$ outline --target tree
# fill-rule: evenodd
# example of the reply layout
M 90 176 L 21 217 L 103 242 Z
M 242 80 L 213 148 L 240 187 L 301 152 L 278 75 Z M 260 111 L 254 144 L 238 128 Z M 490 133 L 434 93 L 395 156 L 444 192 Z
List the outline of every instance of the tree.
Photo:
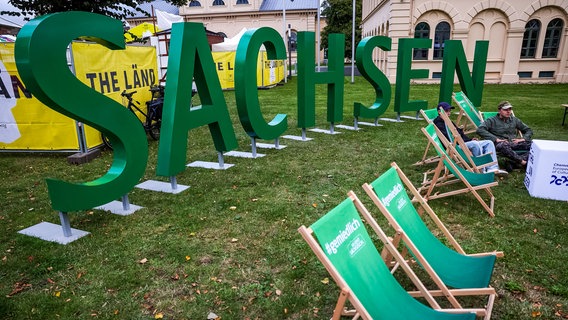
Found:
M 9 0 L 8 2 L 19 10 L 18 12 L 12 11 L 2 11 L 0 14 L 5 14 L 15 16 L 23 16 L 27 19 L 51 13 L 69 11 L 83 11 L 96 13 L 112 17 L 121 20 L 138 12 L 147 15 L 144 11 L 138 8 L 138 4 L 152 2 L 152 0 L 96 0 L 87 0 L 83 1 L 71 0 Z M 164 0 L 167 2 L 178 7 L 186 4 L 189 0 Z
M 323 30 L 321 36 L 321 49 L 325 50 L 328 46 L 328 35 L 335 33 L 344 33 L 346 41 L 345 53 L 344 56 L 350 60 L 352 57 L 352 27 L 353 23 L 352 2 L 351 0 L 325 0 L 322 6 L 323 8 L 322 15 L 326 17 L 327 25 Z M 355 20 L 355 47 L 361 38 L 361 32 L 360 28 L 362 11 L 362 0 L 355 1 L 356 5 Z

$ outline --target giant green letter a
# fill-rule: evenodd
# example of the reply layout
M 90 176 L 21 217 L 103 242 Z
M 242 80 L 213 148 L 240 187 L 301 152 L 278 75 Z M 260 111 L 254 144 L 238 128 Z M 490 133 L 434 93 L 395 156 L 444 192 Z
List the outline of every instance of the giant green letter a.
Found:
M 161 176 L 173 176 L 185 170 L 188 131 L 203 125 L 208 124 L 217 151 L 222 152 L 237 148 L 237 142 L 219 80 L 216 71 L 203 24 L 199 23 L 175 23 L 172 28 L 164 103 L 160 142 L 158 152 L 157 174 Z M 191 109 L 192 87 L 192 81 L 194 77 L 202 105 Z

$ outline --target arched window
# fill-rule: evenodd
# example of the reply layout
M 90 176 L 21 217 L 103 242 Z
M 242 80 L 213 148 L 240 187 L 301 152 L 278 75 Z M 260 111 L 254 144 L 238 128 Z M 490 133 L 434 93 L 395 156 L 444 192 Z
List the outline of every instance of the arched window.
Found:
M 525 26 L 525 30 L 523 38 L 521 51 L 520 58 L 534 58 L 536 53 L 536 49 L 539 32 L 540 32 L 541 24 L 539 20 L 533 19 L 528 22 Z
M 214 0 L 212 5 L 215 6 L 224 6 L 225 4 L 223 0 Z
M 197 0 L 191 0 L 189 3 L 189 7 L 201 7 L 201 5 L 199 1 Z
M 563 27 L 563 22 L 560 18 L 556 18 L 549 22 L 546 31 L 543 48 L 542 55 L 543 58 L 556 58 L 558 51 L 560 43 L 561 34 Z
M 442 59 L 443 57 L 444 41 L 450 39 L 450 27 L 449 23 L 445 22 L 441 22 L 436 26 L 434 40 L 434 44 L 433 59 Z
M 414 38 L 421 39 L 428 39 L 430 35 L 430 26 L 425 22 L 421 22 L 416 25 L 414 34 Z M 427 60 L 428 56 L 428 49 L 414 49 L 413 55 L 413 59 L 416 60 Z
M 236 2 L 237 6 L 239 4 L 249 4 L 248 0 L 237 0 Z

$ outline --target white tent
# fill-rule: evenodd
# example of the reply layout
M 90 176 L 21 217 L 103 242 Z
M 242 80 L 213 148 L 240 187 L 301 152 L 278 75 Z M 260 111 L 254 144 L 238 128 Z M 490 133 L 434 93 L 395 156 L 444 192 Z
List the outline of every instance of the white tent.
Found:
M 231 38 L 226 38 L 225 37 L 224 42 L 215 44 L 212 45 L 212 51 L 215 52 L 223 52 L 236 51 L 238 44 L 240 40 L 244 34 L 248 29 L 247 28 L 243 28 L 238 34 Z

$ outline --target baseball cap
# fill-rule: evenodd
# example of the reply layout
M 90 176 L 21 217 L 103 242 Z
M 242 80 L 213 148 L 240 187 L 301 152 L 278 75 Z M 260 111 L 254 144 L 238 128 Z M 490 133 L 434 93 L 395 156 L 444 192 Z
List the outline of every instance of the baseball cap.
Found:
M 451 110 L 452 109 L 456 109 L 448 103 L 446 102 L 440 102 L 438 105 L 438 109 L 441 108 L 445 111 Z
M 508 101 L 504 101 L 502 102 L 498 105 L 498 109 L 500 109 L 507 110 L 512 108 L 513 107 Z

